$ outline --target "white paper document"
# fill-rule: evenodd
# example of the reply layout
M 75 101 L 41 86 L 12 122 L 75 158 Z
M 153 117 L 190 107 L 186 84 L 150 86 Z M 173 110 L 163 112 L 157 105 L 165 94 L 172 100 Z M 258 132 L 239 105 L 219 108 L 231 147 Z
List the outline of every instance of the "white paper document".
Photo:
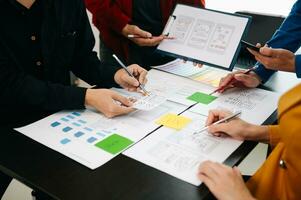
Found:
M 190 106 L 196 103 L 186 98 L 188 97 L 196 92 L 211 93 L 215 88 L 209 85 L 192 80 L 165 72 L 157 70 L 151 69 L 148 74 L 148 79 L 149 81 L 146 86 L 147 90 L 159 95 L 164 96 L 170 101 L 176 102 L 185 105 Z
M 237 15 L 210 10 L 198 8 L 180 4 L 178 4 L 174 11 L 173 16 L 165 28 L 164 33 L 176 39 L 165 40 L 158 46 L 158 50 L 181 57 L 188 58 L 226 69 L 232 69 L 235 63 L 234 61 L 239 49 L 240 41 L 244 33 L 249 22 L 249 18 L 245 16 L 241 16 Z
M 72 112 L 64 111 L 54 114 L 46 118 L 24 127 L 16 129 L 17 131 L 50 148 L 61 153 L 74 160 L 92 169 L 94 169 L 102 165 L 138 141 L 160 126 L 154 121 L 166 113 L 179 113 L 185 110 L 186 106 L 168 101 L 155 108 L 150 111 L 142 111 L 138 110 L 127 115 L 109 119 L 105 117 L 101 114 L 91 110 L 73 111 Z
M 256 88 L 250 89 L 243 89 L 235 88 L 227 91 L 221 94 L 217 94 L 218 98 L 214 101 L 208 105 L 200 104 L 195 106 L 190 110 L 193 112 L 199 113 L 201 114 L 208 113 L 209 110 L 214 109 L 221 109 L 228 110 L 232 112 L 238 111 L 242 111 L 240 118 L 250 123 L 260 125 L 276 110 L 280 94 L 273 92 L 261 89 Z
M 193 120 L 187 127 L 179 131 L 163 127 L 124 152 L 123 154 L 152 167 L 178 178 L 195 185 L 199 185 L 201 183 L 197 178 L 197 170 L 199 166 L 203 161 L 210 160 L 222 163 L 239 147 L 242 142 L 228 138 L 221 138 L 215 137 L 205 132 L 193 134 L 205 126 L 205 123 L 207 116 L 190 112 L 186 112 L 182 115 Z

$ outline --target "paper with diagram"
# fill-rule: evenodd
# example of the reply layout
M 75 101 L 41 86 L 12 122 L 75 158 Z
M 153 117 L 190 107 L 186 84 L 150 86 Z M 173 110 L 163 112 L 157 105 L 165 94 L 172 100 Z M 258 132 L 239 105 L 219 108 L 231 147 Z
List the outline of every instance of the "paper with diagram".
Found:
M 110 119 L 99 113 L 92 110 L 70 111 L 63 111 L 52 115 L 39 121 L 24 127 L 16 129 L 19 132 L 45 145 L 90 168 L 90 169 L 94 169 L 102 165 L 135 143 L 160 126 L 155 121 L 161 116 L 168 112 L 179 113 L 183 111 L 187 108 L 182 105 L 168 101 L 154 108 L 150 111 L 144 111 L 138 110 L 125 116 L 122 116 Z
M 190 109 L 193 112 L 199 113 L 201 114 L 208 113 L 210 109 L 223 109 L 228 110 L 232 112 L 238 111 L 242 111 L 240 118 L 250 123 L 260 125 L 276 110 L 280 94 L 273 92 L 261 89 L 256 88 L 250 89 L 244 89 L 234 88 L 229 90 L 222 94 L 217 94 L 217 99 L 209 104 L 199 104 Z
M 179 131 L 165 127 L 161 128 L 123 153 L 124 154 L 134 159 L 171 175 L 195 185 L 199 185 L 201 183 L 197 178 L 197 169 L 201 162 L 208 160 L 222 163 L 239 147 L 242 142 L 228 138 L 221 138 L 215 137 L 205 132 L 193 134 L 205 126 L 206 116 L 190 112 L 186 112 L 182 115 L 192 120 L 192 122 L 187 126 Z
M 170 40 L 165 40 L 158 46 L 158 50 L 175 56 L 189 59 L 225 69 L 232 70 L 239 52 L 240 42 L 249 24 L 249 17 L 205 9 L 198 8 L 180 4 L 178 4 L 173 13 L 171 18 L 165 28 L 164 33 L 176 39 Z

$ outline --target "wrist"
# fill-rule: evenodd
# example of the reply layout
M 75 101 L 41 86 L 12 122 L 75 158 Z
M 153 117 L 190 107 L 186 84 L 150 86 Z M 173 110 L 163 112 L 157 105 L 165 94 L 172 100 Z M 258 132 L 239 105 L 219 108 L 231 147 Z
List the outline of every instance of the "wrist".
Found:
M 246 130 L 247 130 L 246 132 L 247 134 L 245 138 L 246 140 L 250 140 L 255 141 L 262 142 L 266 143 L 269 142 L 268 126 L 263 126 L 253 125 L 249 124 L 249 125 Z
M 93 100 L 93 89 L 88 89 L 86 90 L 85 101 L 85 105 L 87 106 L 91 106 L 93 103 L 92 104 Z

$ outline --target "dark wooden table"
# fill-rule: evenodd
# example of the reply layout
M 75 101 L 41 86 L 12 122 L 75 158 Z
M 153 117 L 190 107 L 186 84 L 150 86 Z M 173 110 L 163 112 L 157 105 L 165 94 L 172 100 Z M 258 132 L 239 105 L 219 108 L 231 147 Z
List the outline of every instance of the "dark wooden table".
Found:
M 117 199 L 130 200 L 140 199 L 147 200 L 159 199 L 184 200 L 195 200 L 206 199 L 210 194 L 207 188 L 203 185 L 197 187 L 166 174 L 127 157 L 122 155 L 118 156 L 109 162 L 95 170 L 91 170 L 84 166 L 38 143 L 11 129 L 5 128 L 0 128 L 0 170 L 6 174 L 22 182 L 35 190 L 39 190 L 43 191 L 56 199 L 71 200 Z M 267 83 L 267 88 L 277 91 L 283 92 L 299 82 L 294 75 L 283 73 L 278 73 L 271 81 Z M 257 144 L 253 142 L 245 142 L 224 162 L 231 166 L 239 164 Z M 276 112 L 268 118 L 265 124 L 270 124 L 276 121 Z

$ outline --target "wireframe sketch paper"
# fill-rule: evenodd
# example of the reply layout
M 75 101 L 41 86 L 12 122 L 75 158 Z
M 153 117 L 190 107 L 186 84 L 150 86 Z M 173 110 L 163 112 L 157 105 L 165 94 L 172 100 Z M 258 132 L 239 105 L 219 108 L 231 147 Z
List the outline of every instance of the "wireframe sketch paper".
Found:
M 180 4 L 177 5 L 172 16 L 173 20 L 169 20 L 163 33 L 175 38 L 172 40 L 165 40 L 156 48 L 160 51 L 179 57 L 187 58 L 214 66 L 229 70 L 233 69 L 239 50 L 241 38 L 242 38 L 248 26 L 250 18 L 244 16 L 204 9 L 189 6 Z
M 104 164 L 135 143 L 144 137 L 149 133 L 159 127 L 155 122 L 159 117 L 169 112 L 178 113 L 183 111 L 187 108 L 183 105 L 167 101 L 166 102 L 149 111 L 138 110 L 125 116 L 122 116 L 111 119 L 107 118 L 103 115 L 93 110 L 69 111 L 62 111 L 27 126 L 15 130 L 48 147 L 92 169 L 94 169 Z
M 222 163 L 241 145 L 242 141 L 235 140 L 228 138 L 223 138 L 215 137 L 205 132 L 193 134 L 205 126 L 205 122 L 208 116 L 190 112 L 186 112 L 182 115 L 192 120 L 192 122 L 186 127 L 178 131 L 164 127 L 158 130 L 123 153 L 123 154 L 152 167 L 185 181 L 198 186 L 201 182 L 197 178 L 197 171 L 199 164 L 206 160 L 210 160 Z

